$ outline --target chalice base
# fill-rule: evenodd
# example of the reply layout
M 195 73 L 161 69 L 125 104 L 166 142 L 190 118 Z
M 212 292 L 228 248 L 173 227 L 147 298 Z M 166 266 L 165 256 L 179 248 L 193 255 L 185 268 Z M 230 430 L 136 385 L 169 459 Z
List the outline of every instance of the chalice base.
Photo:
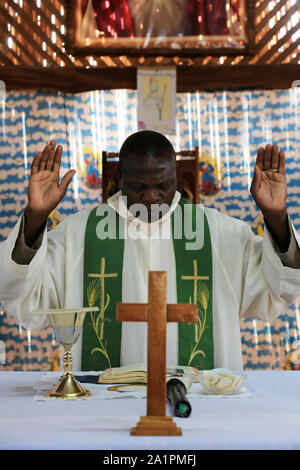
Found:
M 68 372 L 63 375 L 63 376 L 57 385 L 54 389 L 47 392 L 45 396 L 49 398 L 61 398 L 65 399 L 70 398 L 80 398 L 87 397 L 91 395 L 90 391 L 85 389 L 77 382 L 72 373 Z

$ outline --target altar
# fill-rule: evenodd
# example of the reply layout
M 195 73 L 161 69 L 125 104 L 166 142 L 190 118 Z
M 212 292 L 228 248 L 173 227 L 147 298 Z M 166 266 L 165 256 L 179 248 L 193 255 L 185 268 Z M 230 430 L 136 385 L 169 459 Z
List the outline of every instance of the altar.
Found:
M 141 449 L 162 451 L 199 450 L 247 450 L 261 449 L 272 450 L 286 449 L 300 450 L 300 371 L 246 371 L 247 376 L 245 384 L 249 393 L 244 396 L 218 397 L 191 396 L 192 414 L 187 418 L 173 418 L 177 425 L 182 428 L 182 436 L 130 436 L 130 429 L 146 411 L 146 398 L 83 399 L 73 400 L 48 399 L 44 401 L 35 401 L 34 385 L 46 373 L 42 372 L 0 372 L 0 450 L 111 450 L 111 454 L 118 450 L 137 451 Z M 171 415 L 171 408 L 167 407 L 167 414 Z

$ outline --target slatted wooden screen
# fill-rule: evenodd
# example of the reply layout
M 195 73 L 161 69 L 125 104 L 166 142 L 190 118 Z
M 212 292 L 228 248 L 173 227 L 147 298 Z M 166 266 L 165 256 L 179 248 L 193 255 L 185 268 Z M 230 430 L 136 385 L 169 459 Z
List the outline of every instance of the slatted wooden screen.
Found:
M 129 84 L 129 88 L 135 88 L 135 72 L 137 66 L 177 65 L 180 90 L 187 90 L 187 76 L 190 80 L 191 91 L 199 86 L 204 89 L 206 83 L 210 89 L 219 78 L 221 84 L 229 86 L 237 80 L 236 86 L 241 82 L 251 82 L 251 74 L 256 84 L 254 74 L 266 74 L 265 69 L 260 67 L 267 65 L 269 75 L 265 80 L 270 88 L 290 86 L 290 82 L 286 80 L 286 75 L 292 71 L 294 79 L 299 75 L 300 51 L 299 0 L 257 0 L 255 4 L 255 52 L 253 56 L 219 57 L 137 57 L 131 58 L 123 56 L 119 57 L 100 56 L 74 57 L 66 52 L 66 11 L 65 0 L 2 0 L 0 7 L 0 78 L 4 79 L 9 85 L 21 88 L 23 78 L 23 86 L 36 83 L 47 86 L 51 85 L 45 76 L 45 68 L 52 72 L 52 82 L 57 81 L 59 69 L 61 80 L 55 86 L 62 86 L 63 80 L 70 81 L 69 70 L 82 72 L 77 82 L 89 81 L 82 89 L 86 89 L 94 75 L 91 69 L 106 68 L 106 76 L 111 88 L 116 88 L 120 79 L 119 69 L 122 68 L 124 87 Z M 198 68 L 204 73 L 212 67 L 211 72 L 200 83 L 191 71 Z M 237 79 L 228 75 L 233 64 L 238 72 Z M 215 72 L 226 69 L 225 77 L 219 77 Z M 286 66 L 286 70 L 276 68 L 277 65 Z M 78 84 L 74 91 L 81 91 Z M 95 88 L 99 83 L 97 82 L 90 87 Z M 186 73 L 181 81 L 181 73 Z M 245 68 L 251 65 L 257 68 Z M 276 75 L 280 82 L 276 83 Z M 43 78 L 37 82 L 38 76 Z M 17 66 L 18 70 L 13 69 Z
M 210 57 L 188 58 L 176 57 L 172 58 L 152 57 L 129 58 L 125 57 L 89 57 L 76 59 L 68 55 L 64 49 L 66 36 L 65 16 L 64 0 L 5 0 L 1 2 L 0 15 L 1 26 L 0 61 L 1 65 L 8 65 L 57 66 L 111 66 L 118 67 L 144 65 L 168 65 L 174 63 L 178 65 L 192 65 L 256 63 L 298 63 L 299 59 L 300 40 L 299 15 L 299 0 L 257 0 L 255 8 L 255 30 L 256 44 L 254 57 Z

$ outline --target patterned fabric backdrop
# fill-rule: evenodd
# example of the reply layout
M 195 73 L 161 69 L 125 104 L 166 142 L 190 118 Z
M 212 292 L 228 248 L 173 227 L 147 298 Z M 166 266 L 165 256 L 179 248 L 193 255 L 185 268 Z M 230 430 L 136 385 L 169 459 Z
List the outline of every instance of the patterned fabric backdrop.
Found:
M 0 243 L 6 238 L 26 205 L 26 194 L 31 162 L 35 153 L 53 139 L 64 148 L 62 168 L 62 174 L 70 168 L 77 168 L 77 173 L 63 201 L 49 220 L 49 229 L 53 228 L 60 219 L 83 208 L 90 207 L 101 201 L 101 151 L 118 151 L 125 138 L 137 129 L 137 95 L 135 91 L 121 90 L 88 92 L 75 95 L 39 90 L 30 92 L 8 92 L 0 114 Z M 300 105 L 299 88 L 281 91 L 198 92 L 177 95 L 176 136 L 168 136 L 177 150 L 190 149 L 199 145 L 200 160 L 199 177 L 201 185 L 201 202 L 249 223 L 258 234 L 263 234 L 260 213 L 249 192 L 257 149 L 269 143 L 277 143 L 287 156 L 288 200 L 289 213 L 297 229 L 300 229 Z M 298 303 L 291 307 L 272 324 L 245 318 L 241 322 L 241 336 L 245 369 L 279 369 L 285 366 L 287 356 L 300 338 Z M 57 368 L 57 358 L 59 350 L 51 329 L 40 331 L 26 331 L 6 312 L 0 309 L 0 346 L 6 351 L 6 363 L 0 366 L 0 370 L 48 370 Z

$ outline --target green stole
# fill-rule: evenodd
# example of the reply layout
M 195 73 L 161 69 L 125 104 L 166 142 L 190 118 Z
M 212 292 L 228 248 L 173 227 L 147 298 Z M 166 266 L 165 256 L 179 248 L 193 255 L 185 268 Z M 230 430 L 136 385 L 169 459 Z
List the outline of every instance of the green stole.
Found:
M 111 367 L 120 367 L 121 339 L 121 322 L 116 321 L 116 303 L 122 301 L 122 286 L 124 243 L 124 219 L 117 214 L 107 203 L 104 216 L 103 211 L 99 214 L 99 206 L 92 210 L 87 220 L 85 236 L 84 260 L 83 307 L 99 306 L 100 311 L 87 313 L 83 324 L 82 357 L 82 370 L 104 370 Z M 201 370 L 214 368 L 212 296 L 212 256 L 210 234 L 208 222 L 203 209 L 181 198 L 172 216 L 173 243 L 175 256 L 176 270 L 177 303 L 198 303 L 198 323 L 179 323 L 178 328 L 179 353 L 178 364 L 192 366 Z M 183 214 L 185 204 L 189 204 L 191 208 L 188 212 L 190 226 L 195 228 L 196 220 L 196 211 L 203 211 L 201 219 L 204 225 L 204 243 L 200 249 L 186 249 L 187 244 L 192 243 L 190 236 L 186 237 L 183 217 L 175 219 L 179 210 Z M 110 237 L 99 239 L 97 235 L 97 226 L 102 232 L 105 226 L 109 230 L 109 225 L 115 229 Z M 177 220 L 182 220 L 180 230 L 177 236 L 178 226 Z

